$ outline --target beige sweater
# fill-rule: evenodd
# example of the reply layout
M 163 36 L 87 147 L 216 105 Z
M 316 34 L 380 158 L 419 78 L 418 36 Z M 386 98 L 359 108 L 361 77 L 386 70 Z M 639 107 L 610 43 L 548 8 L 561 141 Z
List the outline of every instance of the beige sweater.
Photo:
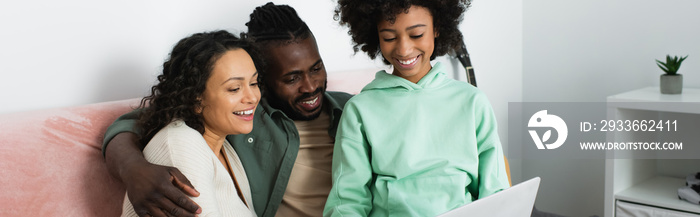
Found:
M 151 140 L 143 151 L 145 158 L 151 163 L 178 168 L 190 181 L 195 188 L 201 193 L 199 197 L 192 198 L 202 209 L 202 213 L 198 216 L 234 216 L 239 217 L 256 216 L 252 202 L 249 183 L 243 167 L 238 156 L 227 140 L 223 147 L 247 203 L 251 207 L 247 207 L 239 197 L 234 184 L 227 171 L 210 148 L 200 133 L 189 127 L 182 121 L 177 120 L 171 123 L 157 133 Z M 137 216 L 127 196 L 125 197 L 122 216 Z

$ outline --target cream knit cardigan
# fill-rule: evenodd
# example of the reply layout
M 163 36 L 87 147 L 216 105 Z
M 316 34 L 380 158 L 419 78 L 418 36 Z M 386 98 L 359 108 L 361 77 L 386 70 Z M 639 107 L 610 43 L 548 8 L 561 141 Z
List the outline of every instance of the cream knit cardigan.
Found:
M 201 193 L 199 197 L 191 198 L 201 207 L 203 212 L 198 216 L 234 216 L 239 217 L 256 216 L 252 202 L 249 182 L 238 156 L 227 140 L 222 147 L 225 151 L 234 173 L 242 191 L 248 207 L 241 200 L 238 195 L 234 184 L 225 168 L 210 148 L 200 133 L 189 127 L 182 120 L 175 120 L 157 133 L 151 140 L 143 151 L 145 157 L 149 162 L 160 165 L 176 167 L 187 177 L 195 188 Z M 125 196 L 122 216 L 137 216 L 127 196 Z

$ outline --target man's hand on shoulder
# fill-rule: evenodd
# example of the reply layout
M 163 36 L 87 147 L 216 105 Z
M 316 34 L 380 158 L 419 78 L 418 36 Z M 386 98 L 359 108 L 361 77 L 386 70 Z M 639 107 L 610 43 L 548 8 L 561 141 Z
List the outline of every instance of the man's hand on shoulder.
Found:
M 124 132 L 118 134 L 109 142 L 105 152 L 106 158 L 106 163 L 110 173 L 116 178 L 122 181 L 126 187 L 127 195 L 134 208 L 135 212 L 141 217 L 150 216 L 158 217 L 163 216 L 194 216 L 201 213 L 201 208 L 187 196 L 199 197 L 199 192 L 197 192 L 186 177 L 176 168 L 152 164 L 145 160 L 141 152 L 141 148 L 137 144 L 137 135 L 133 133 Z
M 199 196 L 199 193 L 192 187 L 190 183 L 179 170 L 173 167 L 169 167 L 146 163 L 148 165 L 141 165 L 122 175 L 126 188 L 128 197 L 133 206 L 136 213 L 140 216 L 194 216 L 201 213 L 201 208 L 187 196 Z

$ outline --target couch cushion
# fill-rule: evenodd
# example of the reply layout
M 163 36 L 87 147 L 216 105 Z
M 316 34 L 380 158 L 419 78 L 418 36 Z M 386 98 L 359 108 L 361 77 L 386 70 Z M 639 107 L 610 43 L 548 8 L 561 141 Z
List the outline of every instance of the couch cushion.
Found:
M 0 185 L 5 187 L 0 195 L 0 216 L 120 216 L 124 190 L 120 182 L 109 175 L 101 153 L 101 144 L 106 128 L 119 116 L 137 107 L 138 99 L 114 101 L 76 107 L 44 110 L 0 115 L 0 177 Z
M 362 70 L 358 70 L 338 72 L 329 73 L 327 80 L 327 90 L 332 91 L 337 91 L 346 92 L 352 94 L 358 94 L 362 89 L 366 85 L 371 82 L 374 78 L 376 73 L 380 69 L 364 69 Z

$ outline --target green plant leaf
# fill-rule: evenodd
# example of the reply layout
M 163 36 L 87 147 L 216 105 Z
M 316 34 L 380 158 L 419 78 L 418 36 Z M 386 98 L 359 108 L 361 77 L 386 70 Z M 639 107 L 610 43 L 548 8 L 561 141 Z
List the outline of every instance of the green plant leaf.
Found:
M 667 66 L 669 70 L 672 73 L 670 74 L 675 74 L 676 70 L 677 72 L 677 67 L 676 62 L 671 62 L 673 63 L 669 63 Z
M 657 64 L 662 70 L 668 74 L 669 73 L 668 69 L 663 65 L 666 65 L 658 60 L 657 61 L 658 63 Z
M 672 57 L 669 55 L 666 56 L 666 61 L 665 63 L 658 60 L 655 61 L 657 61 L 657 65 L 669 75 L 675 75 L 679 69 L 681 65 L 681 63 L 689 56 L 687 55 L 684 57 L 674 56 Z
M 687 54 L 685 57 L 680 58 L 680 59 L 677 64 L 679 68 L 681 64 L 688 56 Z

